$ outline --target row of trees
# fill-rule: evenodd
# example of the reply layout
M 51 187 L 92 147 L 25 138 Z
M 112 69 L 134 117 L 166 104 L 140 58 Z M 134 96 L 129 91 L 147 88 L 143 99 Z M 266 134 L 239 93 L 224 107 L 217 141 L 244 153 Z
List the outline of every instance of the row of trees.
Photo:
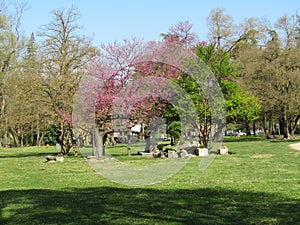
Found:
M 80 15 L 74 7 L 67 10 L 57 10 L 53 11 L 53 20 L 48 24 L 42 27 L 37 34 L 41 39 L 41 43 L 37 43 L 34 32 L 28 39 L 21 34 L 21 18 L 28 8 L 28 4 L 21 4 L 16 6 L 14 12 L 10 12 L 11 6 L 1 3 L 1 9 L 0 31 L 1 39 L 1 49 L 0 53 L 1 57 L 1 88 L 0 86 L 1 94 L 1 145 L 6 146 L 12 144 L 11 137 L 13 140 L 13 145 L 17 146 L 28 145 L 52 144 L 58 142 L 62 143 L 62 149 L 63 153 L 67 153 L 72 145 L 69 136 L 73 135 L 68 124 L 62 115 L 71 113 L 73 97 L 76 91 L 79 82 L 86 71 L 85 67 L 86 63 L 90 61 L 96 52 L 96 48 L 92 46 L 91 39 L 87 37 L 78 35 L 80 27 L 76 22 Z
M 203 61 L 213 73 L 218 81 L 225 99 L 228 124 L 239 124 L 245 127 L 249 135 L 251 125 L 262 126 L 267 137 L 277 132 L 288 138 L 293 138 L 300 117 L 299 90 L 300 77 L 299 72 L 300 53 L 299 46 L 299 16 L 283 16 L 273 24 L 267 21 L 253 18 L 248 18 L 240 24 L 235 24 L 230 15 L 226 15 L 224 9 L 213 9 L 208 17 L 209 41 L 199 41 L 196 34 L 192 32 L 192 25 L 188 22 L 179 22 L 166 33 L 162 34 L 162 41 L 146 44 L 136 39 L 122 43 L 114 43 L 97 47 L 93 46 L 91 38 L 79 35 L 80 26 L 76 23 L 81 15 L 74 6 L 67 10 L 53 10 L 53 20 L 30 37 L 24 37 L 21 32 L 21 18 L 28 8 L 27 4 L 17 5 L 13 12 L 2 2 L 0 18 L 0 68 L 1 84 L 0 88 L 1 106 L 0 122 L 1 128 L 1 145 L 6 146 L 12 143 L 16 146 L 61 143 L 62 153 L 67 154 L 72 147 L 76 150 L 76 137 L 72 115 L 74 108 L 73 99 L 81 83 L 81 90 L 93 90 L 93 96 L 85 95 L 86 99 L 81 99 L 95 107 L 94 113 L 97 123 L 93 129 L 86 129 L 94 134 L 94 154 L 103 155 L 103 139 L 112 132 L 113 103 L 131 80 L 152 76 L 161 78 L 148 83 L 149 87 L 158 87 L 165 88 L 163 81 L 172 80 L 187 93 L 197 109 L 199 140 L 203 145 L 207 145 L 211 127 L 211 111 L 208 100 L 197 83 L 181 70 L 178 62 L 170 62 L 169 65 L 157 62 L 158 52 L 169 50 L 164 46 L 175 45 L 194 54 L 192 55 L 182 55 L 192 60 L 196 58 Z M 130 113 L 131 124 L 141 122 L 150 125 L 152 117 L 164 117 L 168 124 L 178 120 L 178 111 L 170 103 L 150 92 L 145 92 L 143 99 L 122 99 L 135 104 Z M 98 82 L 93 82 L 89 79 L 82 79 L 87 75 Z M 36 35 L 41 39 L 37 44 Z M 169 67 L 174 64 L 179 67 Z M 92 103 L 87 100 L 92 100 L 97 103 Z

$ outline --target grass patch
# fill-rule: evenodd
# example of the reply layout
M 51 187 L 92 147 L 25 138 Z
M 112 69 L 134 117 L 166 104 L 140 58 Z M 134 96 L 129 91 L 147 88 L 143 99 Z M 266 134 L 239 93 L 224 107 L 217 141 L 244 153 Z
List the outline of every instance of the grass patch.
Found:
M 209 168 L 202 172 L 198 170 L 200 158 L 193 158 L 189 160 L 185 167 L 166 181 L 153 185 L 141 187 L 131 187 L 114 183 L 98 175 L 87 164 L 84 158 L 66 157 L 63 163 L 46 163 L 45 155 L 58 154 L 53 146 L 49 149 L 35 147 L 15 149 L 0 149 L 0 205 L 1 213 L 0 224 L 294 224 L 299 224 L 300 212 L 300 166 L 299 162 L 300 152 L 287 147 L 292 142 L 273 142 L 260 139 L 251 140 L 241 137 L 237 142 L 231 137 L 224 140 L 232 154 L 227 156 L 217 156 Z M 148 159 L 133 155 L 128 158 L 126 147 L 121 145 L 113 148 L 108 148 L 109 153 L 120 161 L 137 165 L 147 165 L 164 159 Z M 140 151 L 141 146 L 136 146 L 131 152 Z

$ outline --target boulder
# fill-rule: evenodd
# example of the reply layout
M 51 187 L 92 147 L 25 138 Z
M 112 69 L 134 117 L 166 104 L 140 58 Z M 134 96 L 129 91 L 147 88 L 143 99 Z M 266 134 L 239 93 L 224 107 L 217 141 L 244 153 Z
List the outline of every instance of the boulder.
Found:
M 63 162 L 64 161 L 64 157 L 60 156 L 46 156 L 46 157 L 47 162 Z
M 196 154 L 196 150 L 199 146 L 200 148 L 200 146 L 199 142 L 195 141 L 191 141 L 193 142 L 186 142 L 179 146 L 179 150 L 186 150 L 188 154 L 192 154 L 194 155 Z
M 220 155 L 228 155 L 229 154 L 228 149 L 228 147 L 227 146 L 223 146 L 218 150 L 220 151 L 218 151 Z
M 148 152 L 138 152 L 138 155 L 139 153 L 142 157 L 153 158 L 153 154 Z
M 153 147 L 150 149 L 150 153 L 154 156 L 152 157 L 159 157 L 157 156 L 161 155 L 161 149 L 160 151 L 157 147 Z
M 187 151 L 183 149 L 184 150 L 180 150 L 179 155 L 181 158 L 185 158 L 190 156 L 189 155 Z
M 168 158 L 178 158 L 178 155 L 176 151 L 172 150 L 168 150 Z
M 197 152 L 198 152 L 198 156 L 202 156 L 203 157 L 208 156 L 208 149 L 206 148 L 199 148 Z

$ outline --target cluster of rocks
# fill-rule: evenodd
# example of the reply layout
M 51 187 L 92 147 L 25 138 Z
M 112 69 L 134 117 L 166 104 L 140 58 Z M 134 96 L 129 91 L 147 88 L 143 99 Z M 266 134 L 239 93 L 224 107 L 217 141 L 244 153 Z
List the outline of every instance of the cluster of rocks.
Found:
M 172 148 L 166 148 L 163 152 L 163 146 L 156 146 L 151 147 L 149 152 L 139 152 L 139 154 L 145 157 L 164 158 L 184 158 L 198 156 L 208 156 L 208 149 L 206 148 L 200 148 L 200 144 L 196 141 L 191 141 L 193 142 L 186 142 L 180 145 L 179 144 L 178 150 L 176 150 Z
M 155 158 L 185 158 L 197 156 L 205 157 L 209 155 L 208 150 L 207 148 L 201 148 L 199 143 L 197 141 L 193 141 L 191 142 L 186 142 L 180 145 L 179 144 L 178 150 L 177 150 L 170 148 L 166 148 L 163 152 L 163 146 L 159 146 L 161 145 L 151 147 L 149 152 L 139 152 L 140 155 L 144 157 Z M 227 147 L 226 146 L 222 146 L 214 153 L 221 155 L 226 155 L 230 154 Z

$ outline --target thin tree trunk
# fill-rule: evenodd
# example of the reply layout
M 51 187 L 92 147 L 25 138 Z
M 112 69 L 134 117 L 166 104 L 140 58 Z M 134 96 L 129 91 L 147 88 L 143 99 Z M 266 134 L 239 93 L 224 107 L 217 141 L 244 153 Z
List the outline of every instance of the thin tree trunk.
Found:
M 246 125 L 246 132 L 247 136 L 251 136 L 250 126 L 248 122 Z
M 42 134 L 39 139 L 37 139 L 38 146 L 41 146 L 42 143 L 44 138 L 45 134 Z
M 271 138 L 270 135 L 270 130 L 269 132 L 268 128 L 266 124 L 267 124 L 266 114 L 263 114 L 262 119 L 263 117 L 262 124 L 262 125 L 265 136 L 266 139 L 270 139 Z
M 127 137 L 127 155 L 130 156 L 131 156 L 131 145 L 132 135 L 130 131 L 129 130 Z
M 254 121 L 253 123 L 252 130 L 254 137 L 256 134 L 256 127 Z
M 11 128 L 9 128 L 14 140 L 15 145 L 16 147 L 20 147 L 20 143 L 19 142 L 18 137 L 14 129 L 10 127 Z
M 39 116 L 37 116 L 38 118 L 37 119 L 36 130 L 37 134 L 36 141 L 36 145 L 39 146 L 41 145 L 40 135 L 40 131 L 39 120 Z
M 21 142 L 20 146 L 23 147 L 24 145 L 24 136 L 22 128 L 21 131 Z
M 287 113 L 287 106 L 284 106 L 283 116 L 284 132 L 284 138 L 287 139 L 291 139 L 292 137 L 289 131 L 289 127 L 290 127 L 288 118 Z
M 300 118 L 300 115 L 297 115 L 294 121 L 290 123 L 291 125 L 290 129 L 290 133 L 292 137 L 293 138 L 294 138 L 295 132 L 297 128 L 298 122 Z

